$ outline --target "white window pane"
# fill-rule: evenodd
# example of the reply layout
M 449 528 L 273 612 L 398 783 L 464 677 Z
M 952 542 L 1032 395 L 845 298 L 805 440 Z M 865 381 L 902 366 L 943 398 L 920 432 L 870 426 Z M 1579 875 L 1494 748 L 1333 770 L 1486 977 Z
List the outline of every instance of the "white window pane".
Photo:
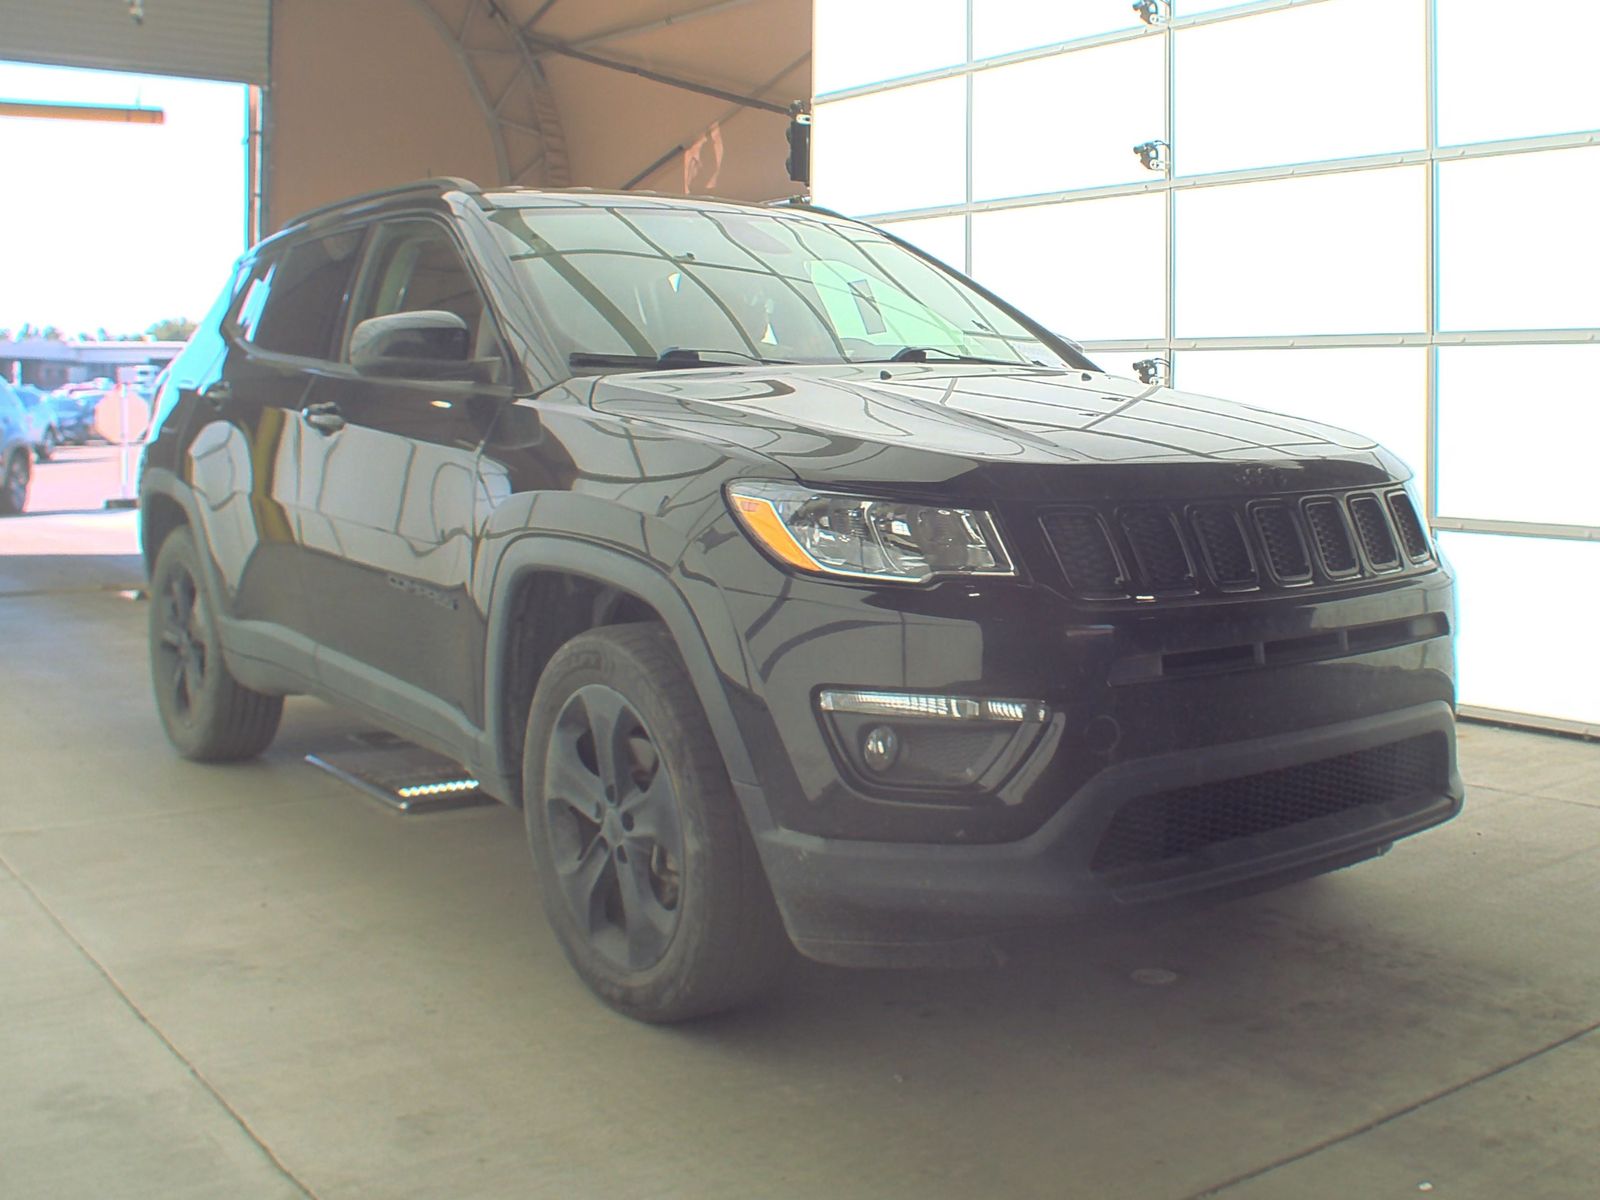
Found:
M 1144 141 L 1162 138 L 1165 122 L 1164 57 L 1160 41 L 1153 38 L 1067 53 L 1028 63 L 979 72 L 973 80 L 973 179 L 976 198 L 999 198 L 1159 177 L 1142 166 L 1132 147 Z
M 1441 533 L 1438 540 L 1458 575 L 1458 625 L 1459 699 L 1461 703 L 1593 723 L 1600 722 L 1600 640 L 1573 635 L 1593 627 L 1594 597 L 1600 593 L 1600 543 L 1463 533 Z M 1530 603 L 1530 581 L 1559 581 L 1560 587 L 1540 587 L 1536 605 Z
M 1547 523 L 1600 526 L 1600 491 L 1593 469 L 1594 451 L 1600 444 L 1600 346 L 1590 345 L 1444 347 L 1439 350 L 1439 513 L 1446 516 Z
M 834 91 L 893 79 L 966 62 L 966 0 L 814 0 L 814 94 L 819 96 Z
M 1600 235 L 1594 214 L 1600 201 L 1600 147 L 1440 163 L 1439 172 L 1440 301 L 1441 327 L 1445 330 L 1590 327 L 1600 325 Z
M 1221 351 L 1185 351 L 1180 354 L 1175 384 L 1182 391 L 1202 393 L 1339 427 L 1369 437 L 1404 460 L 1422 487 L 1425 464 L 1426 428 L 1426 349 L 1419 348 L 1352 348 Z
M 1600 89 L 1595 76 L 1594 47 L 1600 43 L 1600 6 L 1588 1 L 1551 7 L 1494 0 L 1437 0 L 1437 33 L 1440 142 L 1445 145 L 1600 128 Z
M 815 109 L 812 148 L 813 191 L 819 203 L 856 216 L 959 203 L 965 199 L 965 81 L 957 77 L 819 105 Z
M 974 56 L 980 58 L 1135 27 L 1140 24 L 1127 0 L 978 0 L 973 7 Z
M 1303 162 L 1420 148 L 1426 143 L 1423 0 L 1337 0 L 1331 2 L 1189 28 L 1176 33 L 1176 108 L 1175 167 L 1186 175 L 1282 163 Z
M 965 271 L 966 253 L 965 217 L 958 215 L 906 221 L 881 223 L 881 227 L 887 232 L 908 242 L 935 258 L 959 271 Z
M 1164 196 L 1151 194 L 974 214 L 972 221 L 973 277 L 1050 329 L 1079 341 L 1161 337 L 1164 324 Z
M 1418 166 L 1195 189 L 1177 195 L 1177 334 L 1184 337 L 1421 331 L 1425 325 L 1424 282 L 1425 176 Z

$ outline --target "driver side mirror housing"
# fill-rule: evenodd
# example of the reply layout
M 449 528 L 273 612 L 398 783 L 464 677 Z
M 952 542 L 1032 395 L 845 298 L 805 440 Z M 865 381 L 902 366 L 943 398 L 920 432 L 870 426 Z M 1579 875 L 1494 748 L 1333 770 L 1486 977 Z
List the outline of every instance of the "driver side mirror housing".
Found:
M 350 337 L 349 362 L 360 374 L 378 377 L 441 380 L 467 380 L 475 374 L 471 356 L 471 334 L 463 318 L 445 310 L 419 310 L 369 318 L 357 324 Z

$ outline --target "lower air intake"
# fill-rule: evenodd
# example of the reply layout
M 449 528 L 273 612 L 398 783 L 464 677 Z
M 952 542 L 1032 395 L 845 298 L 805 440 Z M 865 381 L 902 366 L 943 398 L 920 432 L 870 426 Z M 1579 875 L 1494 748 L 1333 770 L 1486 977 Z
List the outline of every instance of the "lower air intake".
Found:
M 1129 801 L 1119 809 L 1096 850 L 1091 867 L 1097 872 L 1166 863 L 1205 851 L 1220 844 L 1269 833 L 1364 806 L 1429 797 L 1443 792 L 1448 784 L 1448 750 L 1443 736 L 1431 734 L 1306 764 L 1154 794 Z

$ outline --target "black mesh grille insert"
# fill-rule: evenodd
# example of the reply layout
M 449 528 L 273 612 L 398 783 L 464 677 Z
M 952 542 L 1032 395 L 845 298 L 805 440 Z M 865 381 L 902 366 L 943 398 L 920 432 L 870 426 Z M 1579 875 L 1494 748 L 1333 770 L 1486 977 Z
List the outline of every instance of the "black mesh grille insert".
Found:
M 1257 574 L 1246 543 L 1243 530 L 1232 508 L 1221 505 L 1203 505 L 1195 508 L 1190 515 L 1211 575 L 1219 585 L 1226 588 L 1253 586 L 1257 581 Z
M 1359 569 L 1359 562 L 1338 502 L 1329 496 L 1307 500 L 1304 509 L 1307 522 L 1324 567 L 1332 578 L 1354 573 Z
M 1078 593 L 1091 598 L 1126 595 L 1126 587 L 1106 530 L 1097 514 L 1088 510 L 1063 510 L 1044 514 L 1042 523 L 1053 550 L 1069 583 Z
M 1385 517 L 1383 507 L 1375 495 L 1358 495 L 1349 500 L 1350 511 L 1369 561 L 1378 569 L 1388 569 L 1399 565 L 1399 553 Z
M 1258 505 L 1252 511 L 1252 517 L 1274 573 L 1282 582 L 1306 582 L 1311 576 L 1309 559 L 1304 540 L 1292 513 L 1286 505 L 1273 503 Z
M 1403 491 L 1390 494 L 1388 498 L 1389 508 L 1407 554 L 1414 560 L 1420 561 L 1429 557 L 1430 552 L 1426 535 L 1409 496 Z
M 1122 805 L 1096 850 L 1091 869 L 1100 872 L 1179 859 L 1218 844 L 1268 833 L 1363 806 L 1422 798 L 1442 792 L 1448 784 L 1448 752 L 1442 735 L 1430 734 L 1306 764 L 1137 798 Z
M 1170 510 L 1163 507 L 1144 506 L 1124 509 L 1119 514 L 1121 524 L 1131 546 L 1145 586 L 1152 592 L 1167 592 L 1192 589 L 1194 584 L 1192 567 Z

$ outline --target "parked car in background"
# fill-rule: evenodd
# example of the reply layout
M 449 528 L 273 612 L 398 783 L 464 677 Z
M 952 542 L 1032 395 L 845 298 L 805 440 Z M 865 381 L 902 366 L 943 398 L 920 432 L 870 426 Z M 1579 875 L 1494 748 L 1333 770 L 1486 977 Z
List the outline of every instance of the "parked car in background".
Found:
M 62 389 L 50 394 L 50 401 L 54 410 L 58 439 L 61 444 L 83 445 L 89 441 L 94 431 L 94 419 L 96 407 L 105 394 L 104 389 L 91 388 L 86 390 L 69 391 Z
M 26 408 L 10 384 L 0 379 L 0 516 L 18 515 L 24 510 L 32 471 L 33 446 L 29 438 L 30 422 Z
M 56 407 L 46 392 L 30 385 L 17 385 L 14 389 L 25 411 L 28 424 L 28 436 L 37 462 L 47 462 L 61 439 L 57 424 Z

